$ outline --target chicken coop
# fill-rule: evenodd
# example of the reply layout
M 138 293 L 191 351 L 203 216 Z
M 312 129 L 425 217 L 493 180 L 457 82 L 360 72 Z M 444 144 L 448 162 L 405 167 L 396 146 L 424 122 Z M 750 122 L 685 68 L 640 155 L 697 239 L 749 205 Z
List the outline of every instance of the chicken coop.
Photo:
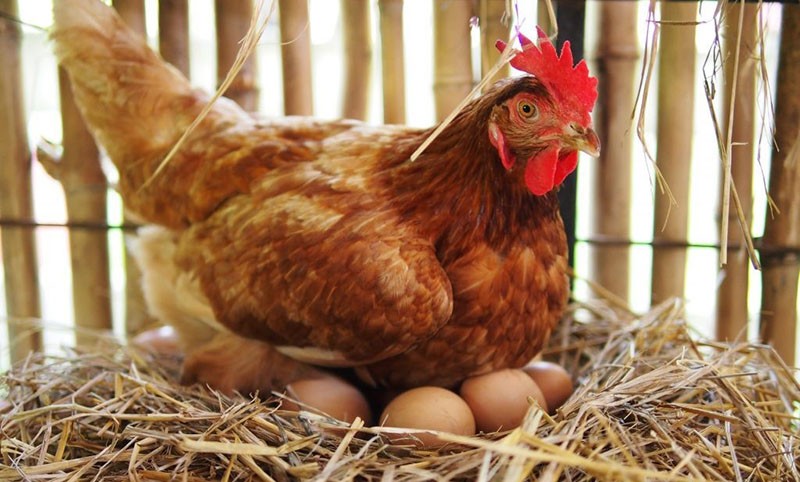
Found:
M 157 128 L 135 142 L 147 143 L 165 137 L 165 151 L 147 162 L 165 171 L 184 140 L 163 133 L 185 121 L 190 131 L 235 107 L 252 114 L 252 122 L 297 119 L 304 127 L 280 136 L 315 136 L 310 122 L 331 123 L 332 129 L 419 131 L 433 146 L 440 131 L 468 116 L 460 115 L 475 100 L 491 97 L 494 82 L 524 76 L 520 33 L 541 45 L 551 39 L 563 62 L 567 48 L 598 82 L 589 125 L 576 127 L 592 144 L 580 154 L 576 170 L 556 183 L 569 277 L 569 302 L 539 356 L 563 366 L 572 377 L 574 392 L 559 409 L 549 413 L 529 399 L 530 407 L 518 428 L 473 436 L 440 433 L 436 448 L 395 442 L 380 421 L 341 421 L 312 409 L 291 409 L 280 395 L 215 392 L 214 386 L 180 384 L 182 353 L 152 353 L 128 346 L 137 337 L 163 326 L 132 248 L 141 230 L 154 221 L 171 229 L 231 204 L 216 198 L 190 205 L 178 188 L 205 176 L 209 191 L 230 193 L 259 173 L 260 166 L 184 170 L 176 180 L 159 183 L 157 174 L 138 187 L 110 160 L 120 150 L 93 136 L 82 114 L 87 97 L 59 62 L 53 5 L 66 0 L 0 0 L 0 480 L 800 480 L 800 377 L 798 375 L 798 278 L 800 277 L 800 6 L 794 1 L 591 0 L 105 0 L 119 15 L 118 29 L 133 29 L 170 66 L 158 80 L 180 84 L 185 77 L 209 106 L 224 105 L 210 114 L 198 106 L 191 119 L 142 118 Z M 242 274 L 245 266 L 268 262 L 257 256 L 241 263 L 229 262 L 198 282 L 205 289 L 220 277 L 231 277 L 231 286 L 261 282 Z M 511 171 L 493 116 L 474 117 L 494 160 Z M 151 180 L 164 194 L 142 209 L 129 209 Z M 120 132 L 139 132 L 136 119 L 100 112 Z M 456 181 L 452 192 L 413 201 L 436 203 L 466 193 Z M 298 152 L 275 148 L 276 161 L 263 169 L 278 169 Z M 352 148 L 326 153 L 333 163 L 369 142 L 355 139 Z M 208 252 L 189 248 L 181 263 L 192 263 Z M 114 93 L 112 84 L 86 74 L 100 91 Z M 140 96 L 165 87 L 139 80 Z M 246 240 L 248 217 L 237 218 L 236 232 Z M 402 139 L 381 152 L 408 151 Z M 199 234 L 185 245 L 214 237 L 214 229 Z M 168 115 L 190 101 L 160 107 Z M 219 253 L 240 239 L 230 239 L 215 245 Z M 346 278 L 336 284 L 370 290 Z M 150 104 L 131 107 L 132 112 L 150 112 Z M 345 246 L 326 254 L 344 257 Z M 430 222 L 440 224 L 444 205 Z

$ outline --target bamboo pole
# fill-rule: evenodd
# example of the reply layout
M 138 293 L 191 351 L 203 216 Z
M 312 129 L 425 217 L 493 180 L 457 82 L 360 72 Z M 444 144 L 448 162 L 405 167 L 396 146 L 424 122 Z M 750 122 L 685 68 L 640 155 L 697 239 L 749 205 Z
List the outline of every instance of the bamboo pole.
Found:
M 434 90 L 436 113 L 437 120 L 441 121 L 468 95 L 473 86 L 473 81 L 470 48 L 471 43 L 470 32 L 470 20 L 473 14 L 471 0 L 434 0 L 434 40 L 435 44 L 434 63 Z
M 112 4 L 119 14 L 122 19 L 133 29 L 142 36 L 146 38 L 146 22 L 144 0 L 113 0 Z
M 153 320 L 150 316 L 144 297 L 141 284 L 141 271 L 135 259 L 129 250 L 127 241 L 132 237 L 137 236 L 133 233 L 124 235 L 125 267 L 125 330 L 128 336 L 133 336 L 144 330 Z M 147 37 L 145 17 L 145 9 L 144 0 L 114 0 L 113 5 L 117 10 L 124 21 L 143 37 Z M 160 14 L 159 19 L 159 32 L 160 36 L 164 34 L 165 27 L 161 24 L 162 19 Z M 164 5 L 171 2 L 163 0 L 159 4 L 159 10 Z M 160 45 L 163 54 L 164 42 L 161 36 Z
M 51 176 L 61 183 L 64 190 L 69 221 L 79 223 L 105 223 L 107 186 L 105 177 L 100 165 L 99 151 L 75 104 L 68 76 L 63 69 L 59 69 L 59 81 L 63 137 L 63 155 L 57 157 L 40 149 L 39 160 Z M 75 323 L 77 328 L 76 341 L 79 346 L 91 346 L 97 339 L 91 331 L 110 331 L 112 326 L 109 277 L 107 233 L 103 231 L 73 229 L 69 232 Z
M 363 0 L 341 0 L 345 66 L 344 90 L 342 111 L 343 117 L 362 120 L 366 119 L 371 78 L 372 42 L 370 16 L 370 3 Z
M 403 32 L 403 0 L 379 0 L 381 46 L 384 122 L 388 124 L 402 124 L 406 123 L 405 108 L 405 70 Z
M 597 235 L 626 239 L 630 237 L 631 178 L 633 130 L 631 123 L 631 114 L 633 110 L 639 51 L 637 44 L 637 12 L 638 2 L 608 1 L 600 5 L 600 29 L 597 64 L 600 100 L 595 118 L 602 147 L 601 156 L 596 162 L 595 195 L 595 231 Z M 595 281 L 623 299 L 628 300 L 629 276 L 629 251 L 627 247 L 597 246 L 594 251 L 593 265 Z
M 248 32 L 253 12 L 253 0 L 215 0 L 217 43 L 217 86 L 223 82 L 235 61 L 240 46 L 240 42 Z M 224 95 L 235 101 L 245 110 L 253 112 L 258 109 L 258 97 L 257 78 L 255 56 L 251 55 L 246 61 L 229 88 Z
M 537 24 L 542 30 L 548 34 L 551 34 L 553 30 L 551 23 L 548 2 L 552 7 L 556 0 L 538 0 L 537 5 Z
M 509 35 L 510 19 L 510 12 L 506 12 L 507 4 L 507 0 L 480 0 L 479 11 L 481 39 L 481 73 L 485 76 L 498 60 L 501 54 L 495 46 L 496 40 L 500 39 L 507 40 Z M 492 79 L 486 86 L 486 90 L 495 82 L 509 75 L 509 68 L 506 64 Z
M 800 48 L 800 7 L 788 4 L 783 6 L 783 14 L 778 76 L 776 113 L 775 126 L 775 146 L 772 156 L 769 191 L 781 212 L 773 217 L 767 217 L 761 255 L 763 271 L 763 286 L 761 312 L 761 331 L 766 342 L 771 343 L 789 366 L 795 366 L 795 348 L 797 317 L 796 309 L 800 262 L 796 251 L 781 251 L 782 248 L 796 249 L 800 244 L 800 192 L 797 188 L 800 184 Z
M 725 62 L 724 81 L 725 86 L 724 109 L 724 132 L 727 132 L 732 89 L 735 80 L 734 113 L 732 125 L 732 149 L 730 153 L 732 176 L 749 228 L 752 217 L 752 194 L 753 160 L 755 141 L 756 103 L 756 76 L 758 4 L 731 4 L 724 19 L 725 35 L 723 45 Z M 744 239 L 735 210 L 730 210 L 727 237 L 730 246 L 740 246 L 740 248 L 729 248 L 729 256 L 717 294 L 716 332 L 718 339 L 731 341 L 746 337 L 748 320 L 748 277 L 750 266 L 748 255 L 744 247 Z M 734 59 L 739 23 L 742 16 L 739 70 L 734 74 Z
M 0 75 L 0 215 L 10 219 L 33 220 L 33 202 L 31 178 L 31 156 L 27 141 L 25 113 L 22 104 L 21 33 L 19 24 L 5 18 L 0 18 Z M 9 320 L 8 331 L 11 361 L 16 362 L 25 358 L 30 352 L 41 349 L 41 334 L 22 323 L 25 319 L 41 318 L 34 234 L 31 229 L 14 227 L 0 227 L 0 240 L 4 272 L 5 293 Z M 0 0 L 0 11 L 7 13 L 12 19 L 17 17 L 17 0 Z
M 656 159 L 660 170 L 670 187 L 677 205 L 670 205 L 670 199 L 665 195 L 655 195 L 654 241 L 687 243 L 689 204 L 689 183 L 691 168 L 693 128 L 696 48 L 695 39 L 697 4 L 692 2 L 668 1 L 661 3 L 661 33 L 659 55 L 657 152 Z M 653 247 L 652 284 L 652 302 L 656 304 L 671 297 L 683 297 L 684 292 L 687 251 L 682 247 L 666 247 L 662 245 Z M 686 22 L 682 25 L 673 24 L 669 22 Z
M 158 4 L 159 40 L 159 49 L 163 58 L 174 66 L 188 78 L 190 77 L 190 58 L 188 12 L 188 0 L 160 0 Z
M 311 68 L 311 51 L 309 25 L 308 5 L 307 0 L 279 0 L 280 21 L 284 102 L 284 114 L 289 115 L 313 115 L 313 102 Z

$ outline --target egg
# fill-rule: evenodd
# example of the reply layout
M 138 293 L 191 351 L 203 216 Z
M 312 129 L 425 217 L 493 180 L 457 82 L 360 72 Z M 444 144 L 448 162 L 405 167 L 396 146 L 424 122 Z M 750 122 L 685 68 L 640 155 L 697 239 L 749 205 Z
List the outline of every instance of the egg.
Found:
M 469 378 L 462 383 L 460 394 L 469 406 L 475 418 L 477 429 L 485 433 L 514 429 L 521 424 L 530 406 L 527 398 L 532 396 L 543 409 L 548 410 L 544 395 L 534 380 L 523 371 L 519 369 L 504 369 Z
M 446 442 L 435 435 L 423 430 L 432 430 L 466 436 L 475 435 L 475 421 L 472 412 L 466 402 L 454 392 L 443 388 L 427 386 L 412 389 L 404 392 L 392 400 L 383 411 L 380 421 L 383 426 L 403 429 L 393 432 L 384 432 L 392 442 L 400 444 L 412 444 L 422 448 L 432 448 L 441 446 Z
M 550 413 L 554 413 L 570 397 L 574 390 L 572 379 L 565 369 L 555 363 L 540 361 L 531 363 L 522 369 L 536 382 L 544 395 Z
M 369 404 L 364 396 L 357 388 L 343 380 L 332 376 L 299 380 L 287 385 L 286 392 L 290 397 L 300 402 L 306 407 L 310 407 L 345 422 L 350 423 L 358 417 L 367 423 L 371 423 L 372 414 Z M 288 410 L 299 410 L 303 408 L 292 401 L 285 400 L 282 407 Z
M 171 326 L 163 326 L 158 328 L 144 331 L 138 334 L 131 340 L 130 344 L 139 349 L 146 351 L 155 355 L 177 355 L 181 353 L 180 342 L 177 334 Z

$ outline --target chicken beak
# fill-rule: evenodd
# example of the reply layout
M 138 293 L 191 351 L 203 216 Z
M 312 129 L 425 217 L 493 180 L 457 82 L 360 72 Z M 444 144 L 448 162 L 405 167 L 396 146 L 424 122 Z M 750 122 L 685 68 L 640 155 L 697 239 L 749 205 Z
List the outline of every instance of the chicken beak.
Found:
M 584 128 L 573 125 L 568 128 L 567 139 L 566 138 L 568 144 L 575 149 L 582 151 L 593 157 L 598 157 L 600 153 L 600 143 L 599 138 L 595 131 L 590 127 Z
M 579 140 L 579 149 L 593 157 L 598 157 L 600 154 L 600 143 L 599 138 L 595 131 L 591 128 L 587 128 L 584 134 L 582 139 Z

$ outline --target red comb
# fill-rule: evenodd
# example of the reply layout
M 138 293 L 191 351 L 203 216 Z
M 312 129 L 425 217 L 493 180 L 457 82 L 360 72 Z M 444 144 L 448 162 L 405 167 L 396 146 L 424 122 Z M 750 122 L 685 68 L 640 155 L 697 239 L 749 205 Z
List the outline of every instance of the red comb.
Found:
M 523 50 L 515 55 L 510 62 L 513 67 L 533 75 L 547 86 L 552 94 L 558 97 L 562 104 L 580 116 L 584 123 L 589 123 L 589 114 L 592 110 L 597 97 L 597 79 L 590 76 L 586 63 L 583 59 L 573 67 L 573 58 L 569 42 L 565 42 L 562 48 L 560 56 L 542 29 L 537 26 L 538 38 L 538 47 L 529 39 L 520 33 L 518 35 Z M 496 47 L 501 51 L 505 50 L 507 44 L 501 40 L 497 40 Z

